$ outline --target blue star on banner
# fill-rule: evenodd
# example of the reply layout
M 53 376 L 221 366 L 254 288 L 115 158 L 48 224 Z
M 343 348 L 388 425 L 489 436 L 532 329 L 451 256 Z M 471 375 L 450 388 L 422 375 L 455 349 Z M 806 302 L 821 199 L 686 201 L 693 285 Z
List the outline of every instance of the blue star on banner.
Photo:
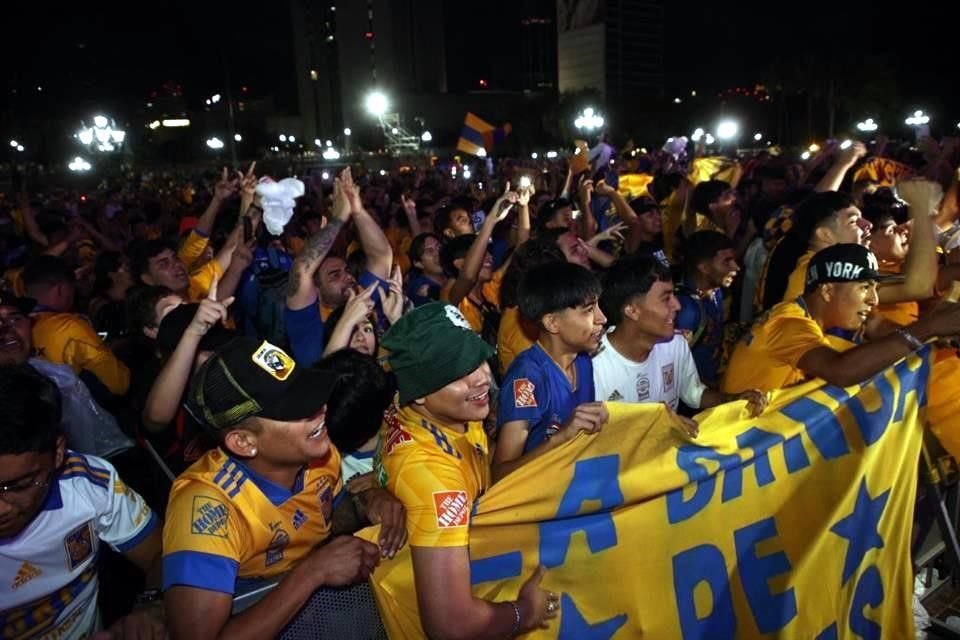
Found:
M 859 488 L 853 512 L 835 524 L 830 530 L 836 534 L 848 540 L 849 544 L 845 558 L 842 579 L 842 585 L 846 583 L 860 565 L 865 554 L 872 548 L 880 549 L 884 547 L 884 542 L 878 531 L 878 526 L 890 493 L 890 489 L 875 498 L 870 498 L 864 477 Z
M 622 614 L 595 624 L 588 623 L 579 612 L 572 598 L 564 592 L 561 597 L 561 617 L 558 640 L 608 640 L 627 622 L 627 614 Z

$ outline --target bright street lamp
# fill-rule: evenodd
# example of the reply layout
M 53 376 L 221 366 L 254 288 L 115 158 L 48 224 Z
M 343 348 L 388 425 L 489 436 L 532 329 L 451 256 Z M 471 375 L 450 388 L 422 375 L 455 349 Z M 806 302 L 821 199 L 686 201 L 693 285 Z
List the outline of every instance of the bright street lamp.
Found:
M 207 146 L 214 150 L 218 150 L 224 148 L 224 142 L 220 140 L 220 139 L 216 137 L 212 137 L 206 141 Z
M 15 148 L 20 145 L 19 144 L 16 140 L 11 140 L 10 143 L 9 143 L 12 148 Z
M 753 137 L 755 141 L 760 141 L 764 138 L 763 137 L 762 133 L 758 132 L 756 133 L 755 133 Z
M 739 126 L 736 121 L 730 120 L 726 120 L 719 123 L 716 130 L 716 137 L 721 140 L 731 140 L 738 136 Z
M 382 117 L 386 113 L 389 108 L 389 101 L 386 95 L 382 92 L 378 90 L 372 90 L 367 96 L 365 100 L 365 108 L 370 114 L 378 118 Z
M 77 156 L 68 164 L 68 168 L 72 171 L 77 172 L 83 172 L 88 171 L 92 168 L 91 164 L 79 156 Z
M 905 118 L 905 124 L 912 126 L 921 126 L 929 123 L 931 118 L 921 110 L 916 110 L 911 117 Z
M 236 142 L 241 142 L 242 140 L 242 135 L 238 133 L 233 135 L 233 137 Z
M 861 122 L 856 125 L 858 130 L 865 132 L 877 131 L 878 125 L 872 118 L 868 118 Z
M 604 124 L 604 118 L 600 115 L 591 107 L 586 107 L 575 120 L 574 124 L 577 129 L 590 131 L 601 128 Z
M 352 130 L 348 127 L 346 128 L 344 128 L 343 132 L 345 136 L 351 136 L 352 134 Z
M 431 142 L 433 138 L 431 132 L 429 131 L 424 131 L 422 135 L 421 136 L 421 140 L 424 142 Z

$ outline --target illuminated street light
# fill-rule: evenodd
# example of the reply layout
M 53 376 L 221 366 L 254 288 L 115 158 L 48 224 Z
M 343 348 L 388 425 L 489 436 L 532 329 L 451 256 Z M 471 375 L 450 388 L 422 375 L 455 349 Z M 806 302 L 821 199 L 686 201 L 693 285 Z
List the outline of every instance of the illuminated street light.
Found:
M 92 151 L 111 152 L 122 146 L 126 138 L 126 132 L 118 127 L 113 120 L 103 115 L 96 115 L 93 119 L 93 126 L 89 127 L 81 121 L 81 127 L 74 135 L 78 142 Z
M 878 125 L 872 118 L 868 118 L 861 122 L 856 125 L 858 130 L 865 132 L 877 131 Z
M 535 160 L 538 159 L 538 153 L 536 152 L 532 152 L 531 155 L 531 159 Z
M 16 140 L 11 140 L 10 143 L 9 143 L 12 148 L 15 148 L 20 145 L 19 144 Z
M 284 134 L 280 134 L 278 138 L 280 142 L 286 142 L 287 140 L 287 136 Z
M 25 149 L 26 148 L 22 145 L 18 145 L 16 148 L 18 152 L 23 152 Z
M 344 135 L 349 137 L 350 136 L 352 135 L 352 130 L 348 127 L 343 130 Z
M 68 168 L 72 171 L 77 172 L 84 172 L 88 171 L 92 168 L 91 164 L 79 156 L 77 156 L 68 164 Z
M 754 138 L 755 141 L 760 141 L 764 138 L 763 137 L 762 133 L 758 132 L 756 133 L 755 133 L 753 138 Z
M 190 120 L 186 118 L 175 118 L 171 119 L 165 119 L 161 121 L 162 126 L 168 128 L 175 128 L 186 127 L 190 126 Z
M 556 151 L 548 151 L 546 154 L 546 158 L 551 159 L 555 159 L 558 155 Z
M 842 150 L 844 150 L 850 148 L 853 144 L 851 140 L 847 139 L 841 143 L 840 148 Z
M 575 120 L 574 123 L 575 127 L 579 130 L 591 131 L 603 127 L 604 123 L 604 118 L 591 107 L 586 107 Z
M 370 114 L 378 118 L 382 117 L 386 113 L 389 108 L 389 101 L 386 95 L 382 92 L 378 90 L 372 90 L 367 96 L 365 100 L 365 108 Z
M 431 132 L 429 131 L 424 131 L 422 135 L 421 136 L 421 140 L 424 142 L 431 142 L 433 138 Z
M 731 140 L 737 137 L 739 130 L 739 126 L 737 122 L 732 120 L 726 120 L 719 123 L 716 130 L 716 136 L 718 139 L 726 141 Z
M 714 143 L 715 139 L 713 135 L 709 133 L 706 133 L 704 138 L 705 144 L 710 145 Z
M 95 127 L 103 129 L 107 127 L 108 123 L 108 119 L 104 116 L 98 115 L 93 118 Z
M 216 137 L 212 137 L 206 141 L 207 146 L 214 150 L 218 150 L 224 148 L 224 142 L 220 140 L 220 139 Z
M 476 152 L 477 157 L 483 158 L 487 157 L 487 152 L 485 148 L 481 148 Z
M 916 110 L 911 117 L 905 118 L 905 124 L 912 126 L 921 126 L 929 123 L 931 118 L 921 110 Z
M 289 143 L 294 143 L 296 140 L 295 136 L 291 135 L 287 137 Z
M 238 133 L 233 135 L 233 137 L 236 142 L 241 142 L 242 140 L 242 135 Z
M 700 127 L 697 127 L 691 136 L 691 141 L 698 142 L 704 137 L 705 133 L 704 129 Z
M 340 159 L 340 154 L 335 148 L 329 147 L 323 150 L 322 157 L 326 160 L 330 161 Z

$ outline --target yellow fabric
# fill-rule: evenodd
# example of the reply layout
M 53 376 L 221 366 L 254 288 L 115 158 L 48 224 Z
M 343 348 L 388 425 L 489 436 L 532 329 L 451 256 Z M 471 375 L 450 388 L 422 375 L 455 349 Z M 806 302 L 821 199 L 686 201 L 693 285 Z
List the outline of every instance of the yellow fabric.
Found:
M 177 251 L 177 256 L 189 269 L 203 253 L 209 242 L 208 237 L 201 235 L 192 229 L 183 241 Z
M 497 350 L 501 373 L 505 373 L 515 358 L 523 351 L 531 347 L 538 336 L 539 332 L 534 324 L 521 316 L 518 307 L 509 307 L 503 311 L 497 337 Z
M 321 318 L 323 322 L 326 322 L 330 316 L 336 309 L 336 307 L 328 307 L 324 305 L 318 300 L 318 306 L 319 304 Z M 330 330 L 332 331 L 332 327 Z
M 904 327 L 918 320 L 919 315 L 919 304 L 915 301 L 906 301 L 897 303 L 881 304 L 876 307 L 876 312 L 889 321 Z
M 78 314 L 43 311 L 35 314 L 32 334 L 34 346 L 39 356 L 54 363 L 67 365 L 77 374 L 85 370 L 93 374 L 115 395 L 122 395 L 127 392 L 130 382 L 130 372 L 126 365 L 120 361 L 100 338 L 94 328 L 86 318 Z
M 721 382 L 721 390 L 727 393 L 738 393 L 751 389 L 768 391 L 785 388 L 807 379 L 807 375 L 798 368 L 798 361 L 811 349 L 826 346 L 842 351 L 850 348 L 854 344 L 840 338 L 825 335 L 821 327 L 800 304 L 793 302 L 784 302 L 775 306 L 755 323 L 735 348 Z
M 876 157 L 863 164 L 854 174 L 854 182 L 865 180 L 876 182 L 880 186 L 893 186 L 899 181 L 915 176 L 915 170 L 901 163 L 889 159 Z
M 702 182 L 713 179 L 731 182 L 735 172 L 735 167 L 731 159 L 723 157 L 716 156 L 714 157 L 703 157 L 694 159 L 689 169 L 687 177 L 694 186 Z
M 664 249 L 665 253 L 672 264 L 677 264 L 680 260 L 680 256 L 675 255 L 675 244 L 678 229 L 682 227 L 683 217 L 684 201 L 675 189 L 668 197 L 661 201 L 661 209 Z
M 238 562 L 238 578 L 271 577 L 287 572 L 330 534 L 334 500 L 342 490 L 340 467 L 341 456 L 333 445 L 327 457 L 312 464 L 304 471 L 301 491 L 295 493 L 278 506 L 271 502 L 247 471 L 218 448 L 208 452 L 177 478 L 172 487 L 163 534 L 163 556 L 178 553 L 210 554 Z M 196 521 L 209 513 L 200 526 Z
M 804 294 L 806 282 L 806 274 L 809 263 L 815 252 L 810 249 L 798 259 L 796 266 L 789 276 L 788 283 L 782 301 L 787 302 L 793 301 L 798 297 Z
M 26 294 L 25 284 L 22 277 L 23 271 L 23 267 L 15 267 L 6 270 L 3 275 L 4 280 L 7 282 L 14 294 L 20 297 L 24 297 Z
M 483 295 L 485 299 L 499 309 L 500 305 L 500 291 L 507 266 L 505 265 L 492 273 L 491 280 L 482 286 Z
M 410 267 L 410 260 L 407 253 L 412 242 L 413 238 L 408 230 L 397 227 L 390 227 L 385 232 L 386 237 L 393 250 L 394 262 L 400 266 L 402 273 L 406 273 Z
M 511 601 L 539 563 L 548 569 L 541 586 L 560 595 L 560 614 L 546 630 L 536 630 L 524 638 L 779 638 L 789 640 L 913 637 L 910 543 L 924 400 L 929 353 L 906 359 L 863 388 L 851 387 L 849 399 L 812 382 L 774 395 L 771 408 L 758 418 L 748 418 L 742 402 L 723 405 L 699 416 L 701 435 L 693 442 L 679 436 L 664 405 L 607 403 L 611 419 L 598 435 L 583 434 L 523 466 L 490 488 L 477 505 L 468 531 L 473 596 L 492 601 Z M 381 561 L 371 580 L 390 638 L 424 638 L 417 614 L 410 552 L 405 548 L 395 559 Z M 361 534 L 372 539 L 377 531 L 368 529 Z
M 191 303 L 200 301 L 206 297 L 212 285 L 214 278 L 218 280 L 223 277 L 223 272 L 216 260 L 211 260 L 191 273 L 189 278 L 188 299 Z
M 628 200 L 645 195 L 649 195 L 648 186 L 653 180 L 654 176 L 644 173 L 630 173 L 628 174 L 620 174 L 618 177 L 618 192 Z

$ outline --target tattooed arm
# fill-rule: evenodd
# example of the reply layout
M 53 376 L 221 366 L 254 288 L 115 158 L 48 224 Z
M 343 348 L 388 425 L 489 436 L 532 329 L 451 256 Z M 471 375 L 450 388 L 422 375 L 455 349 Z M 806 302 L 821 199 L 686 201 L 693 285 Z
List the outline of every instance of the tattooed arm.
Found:
M 303 309 L 317 301 L 317 293 L 313 281 L 314 274 L 334 243 L 340 230 L 351 216 L 350 204 L 342 190 L 339 178 L 334 181 L 334 194 L 333 205 L 329 220 L 319 232 L 308 240 L 293 264 L 289 275 L 286 305 L 288 309 L 295 310 Z

